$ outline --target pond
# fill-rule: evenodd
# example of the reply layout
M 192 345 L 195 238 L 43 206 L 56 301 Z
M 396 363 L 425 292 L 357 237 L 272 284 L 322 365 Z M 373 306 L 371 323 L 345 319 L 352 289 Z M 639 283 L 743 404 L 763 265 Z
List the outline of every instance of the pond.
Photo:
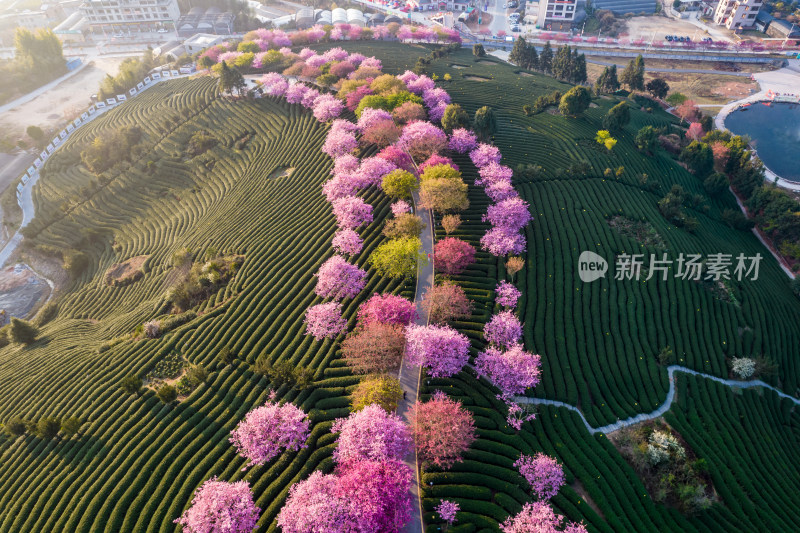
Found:
M 725 126 L 732 132 L 738 135 L 746 135 L 751 138 L 759 156 L 766 166 L 777 175 L 788 180 L 800 182 L 800 105 L 789 103 L 772 103 L 768 106 L 762 103 L 755 103 L 750 106 L 733 112 L 725 118 Z

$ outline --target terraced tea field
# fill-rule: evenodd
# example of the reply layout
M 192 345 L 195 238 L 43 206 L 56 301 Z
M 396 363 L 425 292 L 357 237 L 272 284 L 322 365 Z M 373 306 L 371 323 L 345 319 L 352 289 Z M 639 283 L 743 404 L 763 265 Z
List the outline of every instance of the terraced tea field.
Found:
M 181 514 L 197 484 L 214 475 L 230 480 L 246 477 L 240 470 L 244 464 L 228 441 L 229 432 L 247 411 L 266 400 L 269 383 L 251 369 L 257 358 L 313 366 L 317 388 L 300 393 L 279 389 L 279 395 L 294 401 L 313 414 L 314 429 L 309 449 L 286 455 L 275 464 L 248 472 L 265 527 L 273 522 L 291 482 L 328 463 L 331 449 L 330 420 L 347 412 L 346 387 L 357 382 L 336 360 L 338 344 L 316 343 L 303 334 L 303 311 L 315 302 L 313 273 L 331 253 L 329 243 L 335 229 L 334 217 L 319 190 L 330 169 L 330 160 L 319 150 L 327 130 L 300 107 L 269 99 L 233 102 L 218 98 L 213 79 L 167 81 L 81 130 L 64 149 L 65 156 L 81 143 L 121 125 L 140 125 L 152 149 L 88 199 L 80 202 L 75 195 L 95 177 L 68 159 L 52 160 L 35 196 L 39 212 L 54 214 L 35 241 L 62 248 L 74 247 L 89 228 L 103 233 L 90 248 L 93 267 L 60 299 L 60 316 L 44 328 L 40 340 L 26 349 L 5 347 L 0 366 L 0 412 L 36 419 L 42 416 L 78 416 L 88 421 L 79 440 L 47 443 L 29 435 L 13 442 L 0 436 L 3 466 L 0 475 L 0 531 L 146 531 L 178 528 L 170 523 Z M 245 263 L 234 281 L 198 308 L 199 317 L 156 340 L 127 341 L 99 354 L 100 345 L 161 314 L 173 253 L 185 247 L 246 255 Z M 150 390 L 141 398 L 126 395 L 117 387 L 123 375 L 144 374 L 164 355 L 175 352 L 212 370 L 208 381 L 175 407 L 164 407 Z M 151 254 L 144 279 L 120 288 L 104 284 L 104 273 L 111 264 L 142 254 Z M 375 205 L 375 222 L 363 233 L 367 252 L 382 241 L 379 229 L 389 209 L 389 201 L 376 193 L 365 199 Z M 182 154 L 187 139 L 197 130 L 210 131 L 221 142 L 202 156 L 186 161 Z M 346 304 L 348 318 L 365 297 L 389 289 L 413 296 L 413 284 L 403 285 L 372 275 L 362 297 Z M 230 367 L 215 367 L 214 358 L 223 347 L 229 347 L 238 358 Z M 165 113 L 187 119 L 163 133 Z M 295 168 L 289 177 L 269 177 L 279 166 Z M 240 151 L 231 147 L 248 132 L 255 133 Z M 72 201 L 69 214 L 62 214 L 59 204 Z M 155 161 L 156 170 L 148 170 L 148 161 Z
M 0 417 L 78 416 L 88 421 L 80 438 L 60 442 L 0 436 L 0 531 L 178 531 L 175 520 L 199 483 L 215 475 L 227 481 L 249 479 L 262 514 L 258 531 L 278 531 L 273 522 L 291 485 L 317 468 L 329 471 L 335 436 L 330 434 L 331 420 L 348 412 L 347 388 L 358 381 L 342 363 L 335 342 L 316 343 L 302 334 L 303 311 L 315 302 L 313 273 L 329 255 L 335 221 L 320 191 L 331 162 L 320 150 L 326 131 L 306 110 L 272 99 L 231 101 L 219 98 L 212 79 L 167 81 L 78 131 L 60 157 L 51 159 L 34 197 L 37 206 L 36 243 L 61 248 L 81 247 L 90 253 L 92 267 L 61 297 L 59 315 L 30 348 L 7 347 L 0 350 Z M 577 405 L 594 427 L 652 410 L 664 400 L 668 386 L 665 367 L 657 364 L 656 353 L 670 345 L 679 364 L 717 376 L 727 376 L 725 357 L 764 354 L 779 364 L 774 385 L 794 396 L 800 379 L 800 302 L 791 295 L 786 277 L 768 255 L 762 263 L 758 281 L 733 282 L 731 302 L 701 284 L 679 280 L 580 282 L 577 273 L 577 255 L 589 249 L 612 261 L 614 254 L 662 252 L 622 235 L 606 221 L 617 215 L 648 222 L 661 236 L 671 259 L 682 253 L 768 253 L 749 232 L 734 231 L 720 221 L 723 209 L 735 206 L 732 197 L 706 201 L 709 210 L 693 212 L 702 225 L 694 235 L 665 223 L 655 204 L 676 182 L 693 194 L 705 195 L 702 184 L 662 152 L 646 158 L 634 148 L 633 137 L 643 124 L 668 125 L 669 115 L 636 110 L 611 154 L 593 141 L 603 115 L 617 101 L 600 97 L 584 118 L 569 119 L 546 112 L 526 118 L 521 106 L 566 85 L 541 75 L 519 76 L 511 66 L 475 58 L 464 50 L 432 62 L 431 72 L 454 79 L 440 84 L 471 114 L 483 104 L 495 108 L 499 128 L 494 140 L 507 164 L 538 164 L 545 170 L 535 178 L 516 178 L 516 186 L 532 207 L 534 220 L 527 230 L 529 255 L 519 280 L 526 347 L 543 355 L 543 377 L 534 395 Z M 432 508 L 444 497 L 459 502 L 462 512 L 451 532 L 489 532 L 531 497 L 513 465 L 520 453 L 544 452 L 564 463 L 568 485 L 552 500 L 556 510 L 598 532 L 792 531 L 800 521 L 795 495 L 800 493 L 800 419 L 791 402 L 758 388 L 738 392 L 701 378 L 679 375 L 677 401 L 664 418 L 707 463 L 720 502 L 692 518 L 657 502 L 605 435 L 589 435 L 576 412 L 545 406 L 519 433 L 508 427 L 498 393 L 469 371 L 450 379 L 423 379 L 423 398 L 439 387 L 460 400 L 474 413 L 479 436 L 464 460 L 447 472 L 424 475 L 422 495 L 428 533 L 441 530 Z M 242 473 L 244 463 L 227 441 L 230 431 L 246 412 L 266 399 L 269 383 L 252 369 L 258 358 L 314 367 L 314 387 L 300 392 L 281 387 L 277 393 L 311 413 L 313 428 L 308 448 Z M 197 308 L 199 317 L 155 340 L 126 341 L 98 354 L 100 345 L 163 313 L 165 291 L 174 276 L 171 255 L 185 247 L 246 256 L 243 266 L 233 281 Z M 141 398 L 125 395 L 117 385 L 127 373 L 144 374 L 166 355 L 175 353 L 211 369 L 209 380 L 178 404 L 165 408 L 150 390 Z M 142 127 L 148 149 L 110 183 L 88 189 L 95 177 L 76 164 L 75 148 L 117 126 Z M 471 318 L 454 324 L 472 340 L 474 354 L 483 348 L 482 327 L 495 308 L 493 288 L 506 275 L 503 263 L 481 251 L 477 262 L 456 278 L 476 304 Z M 467 157 L 454 157 L 469 185 L 470 207 L 455 235 L 478 247 L 489 198 L 475 185 L 476 170 Z M 385 72 L 409 69 L 428 50 L 385 42 L 355 42 L 345 48 L 383 59 Z M 108 287 L 102 279 L 110 264 L 149 254 L 142 280 L 120 287 Z M 364 199 L 375 206 L 375 221 L 363 232 L 366 250 L 357 257 L 363 269 L 369 252 L 382 241 L 379 229 L 390 208 L 387 198 L 376 193 Z M 345 307 L 347 318 L 373 291 L 393 291 L 412 298 L 415 288 L 370 275 L 367 289 Z M 203 129 L 220 141 L 205 154 L 187 160 L 183 151 L 190 136 Z M 556 176 L 558 170 L 583 159 L 593 168 L 585 177 Z M 214 358 L 226 346 L 238 357 L 224 368 Z M 619 179 L 602 177 L 605 168 L 625 167 Z

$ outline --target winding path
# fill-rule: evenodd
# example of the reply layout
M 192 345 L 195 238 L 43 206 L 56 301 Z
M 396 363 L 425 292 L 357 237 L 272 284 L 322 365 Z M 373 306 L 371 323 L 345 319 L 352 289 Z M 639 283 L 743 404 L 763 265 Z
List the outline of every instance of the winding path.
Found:
M 422 296 L 432 287 L 434 280 L 433 249 L 434 240 L 433 235 L 433 219 L 429 210 L 422 207 L 418 192 L 414 190 L 413 197 L 416 214 L 422 218 L 425 226 L 421 233 L 422 250 L 427 256 L 429 260 L 425 263 L 419 262 L 417 268 L 417 278 L 415 296 L 415 302 L 417 315 L 416 324 L 423 325 L 428 325 L 428 317 L 422 306 Z M 421 367 L 409 365 L 404 357 L 401 363 L 399 374 L 399 380 L 403 389 L 404 396 L 398 406 L 397 414 L 408 423 L 411 408 L 417 401 L 421 376 Z M 405 458 L 405 463 L 412 468 L 415 477 L 411 491 L 416 504 L 412 504 L 412 517 L 403 530 L 406 533 L 422 533 L 424 529 L 421 499 L 419 493 L 420 479 L 416 451 Z
M 725 379 L 703 373 L 678 365 L 672 365 L 667 368 L 670 386 L 665 402 L 654 411 L 650 413 L 643 413 L 633 417 L 618 421 L 612 424 L 595 428 L 590 425 L 581 411 L 576 407 L 563 402 L 538 398 L 533 398 L 518 396 L 514 398 L 515 402 L 538 405 L 549 405 L 566 408 L 579 414 L 586 428 L 591 434 L 600 433 L 607 434 L 637 423 L 660 417 L 668 411 L 674 401 L 675 389 L 675 373 L 679 372 L 702 377 L 720 383 L 729 387 L 742 389 L 746 388 L 763 387 L 773 391 L 783 398 L 787 399 L 800 406 L 800 400 L 791 396 L 760 380 L 741 381 Z

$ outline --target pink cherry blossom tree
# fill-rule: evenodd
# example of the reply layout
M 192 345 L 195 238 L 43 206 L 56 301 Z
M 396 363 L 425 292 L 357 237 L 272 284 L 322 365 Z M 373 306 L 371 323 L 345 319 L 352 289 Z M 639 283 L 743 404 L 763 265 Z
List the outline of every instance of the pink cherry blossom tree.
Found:
M 371 223 L 373 219 L 372 206 L 363 201 L 360 197 L 353 196 L 336 199 L 332 203 L 333 211 L 338 223 L 339 227 L 355 229 L 362 225 Z
M 514 197 L 497 203 L 488 207 L 487 212 L 482 219 L 490 223 L 494 226 L 506 229 L 510 231 L 518 231 L 527 225 L 532 218 L 529 209 L 529 204 L 520 197 Z
M 317 340 L 321 340 L 325 338 L 333 338 L 345 331 L 347 327 L 347 321 L 343 318 L 342 313 L 341 304 L 334 302 L 330 302 L 308 307 L 304 321 L 306 325 L 306 334 L 310 334 Z
M 276 96 L 283 96 L 288 88 L 289 84 L 285 77 L 277 73 L 267 73 L 260 80 L 265 94 Z
M 479 169 L 479 179 L 474 182 L 477 185 L 485 187 L 493 183 L 500 181 L 506 181 L 510 182 L 513 176 L 513 170 L 509 167 L 492 161 Z
M 499 149 L 492 145 L 484 143 L 480 143 L 473 149 L 469 153 L 471 159 L 474 165 L 480 169 L 492 162 L 499 164 L 501 157 Z
M 410 487 L 413 474 L 411 468 L 398 460 L 375 461 L 361 460 L 347 465 L 345 469 L 340 469 L 338 491 L 349 496 L 351 503 L 351 516 L 355 514 L 358 528 L 345 531 L 357 531 L 370 532 L 375 531 L 400 532 L 411 517 L 411 500 Z
M 294 83 L 288 87 L 288 88 L 285 92 L 285 97 L 288 103 L 293 104 L 300 104 L 306 92 L 311 88 L 301 83 Z
M 446 107 L 447 104 L 451 103 L 450 95 L 442 88 L 430 88 L 423 91 L 422 96 L 424 104 L 428 109 L 432 109 L 441 106 L 442 104 Z
M 357 191 L 357 187 L 349 174 L 336 174 L 333 178 L 327 181 L 323 184 L 322 191 L 328 201 L 330 202 L 347 197 L 351 197 L 355 195 Z
M 489 343 L 504 347 L 510 347 L 519 342 L 522 335 L 522 327 L 518 318 L 510 311 L 503 311 L 494 315 L 484 326 L 484 336 Z
M 307 416 L 301 409 L 290 403 L 280 404 L 268 401 L 265 405 L 250 411 L 231 433 L 230 441 L 237 449 L 240 455 L 248 459 L 251 465 L 257 465 L 264 464 L 284 451 L 292 450 L 296 451 L 307 446 L 305 442 L 309 435 L 309 421 Z
M 485 186 L 484 190 L 486 194 L 492 201 L 497 202 L 519 196 L 517 192 L 514 188 L 510 181 L 495 181 L 490 184 Z
M 403 297 L 390 294 L 380 294 L 376 293 L 360 306 L 357 316 L 359 324 L 366 325 L 377 323 L 405 326 L 411 323 L 416 317 L 416 309 L 414 303 Z
M 434 249 L 434 262 L 437 271 L 449 276 L 457 275 L 463 272 L 468 266 L 474 262 L 475 256 L 475 248 L 463 240 L 451 237 L 446 237 L 435 244 Z
M 388 413 L 377 404 L 371 404 L 345 418 L 338 419 L 332 427 L 331 431 L 340 433 L 337 442 L 338 446 L 334 453 L 334 459 L 337 463 L 346 464 L 359 460 L 382 461 L 389 459 L 396 459 L 401 460 L 411 451 L 413 443 L 410 431 L 401 418 L 395 414 Z
M 360 253 L 363 247 L 363 242 L 360 236 L 353 229 L 346 228 L 336 232 L 332 241 L 333 248 L 339 253 L 352 256 Z
M 481 239 L 481 247 L 496 256 L 504 256 L 509 254 L 518 255 L 524 252 L 526 247 L 526 240 L 523 234 L 501 227 L 495 227 L 486 232 Z
M 426 91 L 431 90 L 435 88 L 435 83 L 432 79 L 425 75 L 415 76 L 417 77 L 412 79 L 406 78 L 409 81 L 404 81 L 409 91 L 418 95 L 422 95 Z
M 314 293 L 323 298 L 331 298 L 337 300 L 354 297 L 364 288 L 366 279 L 366 272 L 355 265 L 350 263 L 342 256 L 334 255 L 322 264 L 319 270 L 316 274 L 317 282 Z
M 460 509 L 459 504 L 455 502 L 447 500 L 442 500 L 439 505 L 435 509 L 441 519 L 445 521 L 450 526 L 456 522 L 456 514 Z
M 553 458 L 538 452 L 535 456 L 521 455 L 514 465 L 518 469 L 521 476 L 524 477 L 535 493 L 540 500 L 548 500 L 555 496 L 559 490 L 565 483 L 565 478 L 562 466 Z
M 391 209 L 392 213 L 396 218 L 403 214 L 411 212 L 411 207 L 409 203 L 403 200 L 399 200 L 391 204 Z
M 357 124 L 358 128 L 363 132 L 378 123 L 386 120 L 393 121 L 391 113 L 382 109 L 371 108 L 367 108 L 363 110 L 360 118 L 358 119 Z
M 457 374 L 468 362 L 470 344 L 468 338 L 449 326 L 424 325 L 408 325 L 405 330 L 406 340 L 406 353 L 409 363 L 415 366 L 423 366 L 428 368 L 429 375 L 433 377 L 447 377 Z
M 522 394 L 529 388 L 535 387 L 539 383 L 541 374 L 541 359 L 539 355 L 526 352 L 521 345 L 516 344 L 505 352 L 493 347 L 489 347 L 478 355 L 475 366 L 479 375 L 486 378 L 501 391 L 500 398 L 509 399 L 514 396 Z
M 337 131 L 332 129 L 327 136 L 322 148 L 322 151 L 332 158 L 336 158 L 354 151 L 358 146 L 358 141 L 353 133 L 345 131 Z
M 563 516 L 555 514 L 551 506 L 543 502 L 525 503 L 521 512 L 514 517 L 510 517 L 501 524 L 500 528 L 503 533 L 587 533 L 585 526 L 571 522 L 566 522 Z
M 437 391 L 429 401 L 415 403 L 410 411 L 409 419 L 419 459 L 424 463 L 431 464 L 444 469 L 448 469 L 454 464 L 461 461 L 464 452 L 469 448 L 476 437 L 473 418 L 470 412 L 463 408 L 461 402 L 448 398 L 442 391 Z
M 355 111 L 362 99 L 366 96 L 375 93 L 368 85 L 358 86 L 355 90 L 347 94 L 346 99 L 346 107 L 351 111 Z
M 403 127 L 402 133 L 397 142 L 397 147 L 407 152 L 417 161 L 422 162 L 433 154 L 443 149 L 447 143 L 447 136 L 441 129 L 428 122 L 418 121 L 414 121 Z
M 313 101 L 313 114 L 316 119 L 321 122 L 326 122 L 338 117 L 344 108 L 344 106 L 340 100 L 329 94 L 322 94 Z
M 453 168 L 457 171 L 459 170 L 459 166 L 455 164 L 451 158 L 447 157 L 437 154 L 433 154 L 424 162 L 418 167 L 421 174 L 425 169 L 429 167 L 442 164 L 447 165 Z
M 504 280 L 496 286 L 496 302 L 504 307 L 512 309 L 516 307 L 518 300 L 522 293 L 512 284 Z
M 358 177 L 357 185 L 361 188 L 372 185 L 379 186 L 382 182 L 383 177 L 397 168 L 391 161 L 375 156 L 363 159 L 356 173 Z
M 353 502 L 351 497 L 341 491 L 339 478 L 333 475 L 325 475 L 318 471 L 314 471 L 308 479 L 294 484 L 290 489 L 288 498 L 277 518 L 277 523 L 283 533 L 307 533 L 312 531 L 338 533 L 357 531 L 357 518 L 353 512 Z
M 469 152 L 477 146 L 477 138 L 475 134 L 464 128 L 457 128 L 452 131 L 448 145 L 449 149 L 462 154 Z
M 389 145 L 378 153 L 377 156 L 393 163 L 396 167 L 413 173 L 415 170 L 410 155 L 393 145 Z
M 218 481 L 214 476 L 198 488 L 194 494 L 192 506 L 178 519 L 173 522 L 183 526 L 183 533 L 251 533 L 255 526 L 261 510 L 254 504 L 248 481 L 242 481 L 233 483 Z

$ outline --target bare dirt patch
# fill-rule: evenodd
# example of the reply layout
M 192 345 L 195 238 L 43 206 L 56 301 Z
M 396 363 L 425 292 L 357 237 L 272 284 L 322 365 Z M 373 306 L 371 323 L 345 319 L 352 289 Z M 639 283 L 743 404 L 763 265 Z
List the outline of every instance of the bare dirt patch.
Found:
M 456 69 L 465 69 L 469 68 L 468 66 L 459 64 L 451 64 L 450 67 Z
M 151 256 L 147 255 L 139 255 L 131 258 L 121 263 L 114 263 L 106 271 L 104 278 L 105 283 L 110 286 L 123 286 L 134 282 L 142 278 L 144 275 L 143 267 L 146 261 Z
M 483 64 L 489 64 L 493 65 L 498 64 L 494 61 L 488 60 L 480 60 L 476 63 Z
M 532 77 L 535 76 L 531 73 L 525 71 L 521 71 L 518 74 L 521 76 L 528 77 Z
M 603 519 L 605 520 L 604 514 L 598 506 L 594 501 L 589 495 L 584 486 L 576 479 L 570 486 L 589 506 L 593 510 Z
M 279 167 L 274 170 L 268 175 L 267 179 L 280 178 L 287 177 L 291 176 L 295 169 L 294 167 Z
M 474 76 L 467 75 L 469 76 L 464 76 L 464 79 L 471 81 L 484 82 L 491 81 L 487 78 L 475 76 Z
M 79 72 L 52 89 L 24 104 L 0 115 L 0 126 L 3 136 L 10 136 L 16 139 L 22 137 L 25 129 L 30 125 L 37 125 L 47 132 L 58 131 L 88 107 L 90 103 L 90 96 L 96 93 L 102 80 L 109 74 L 115 75 L 124 57 L 114 58 L 98 58 Z
M 11 317 L 27 318 L 38 304 L 50 295 L 51 290 L 45 279 L 38 275 L 27 265 L 20 263 L 0 270 L 0 323 L 7 323 Z

